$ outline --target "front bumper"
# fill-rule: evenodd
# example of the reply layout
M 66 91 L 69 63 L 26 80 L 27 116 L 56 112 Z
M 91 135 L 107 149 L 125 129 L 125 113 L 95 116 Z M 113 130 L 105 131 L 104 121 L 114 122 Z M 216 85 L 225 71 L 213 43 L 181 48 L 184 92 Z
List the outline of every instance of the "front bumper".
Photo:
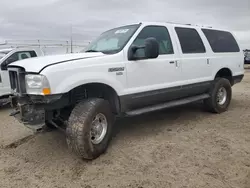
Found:
M 63 108 L 69 104 L 69 99 L 68 95 L 56 94 L 58 95 L 41 96 L 33 95 L 11 96 L 10 99 L 11 105 L 13 109 L 13 111 L 10 115 L 15 117 L 19 122 L 23 124 L 27 127 L 34 130 L 39 130 L 45 127 L 45 122 L 47 122 L 53 120 L 54 116 L 54 112 L 58 111 L 58 110 Z
M 18 98 L 14 96 L 15 97 L 11 96 L 13 97 L 10 97 L 11 105 L 13 109 L 13 111 L 10 115 L 15 117 L 19 122 L 23 124 L 27 127 L 35 131 L 42 129 L 45 125 L 45 109 L 39 107 L 34 104 L 31 104 L 27 103 L 25 99 L 21 100 L 18 100 Z

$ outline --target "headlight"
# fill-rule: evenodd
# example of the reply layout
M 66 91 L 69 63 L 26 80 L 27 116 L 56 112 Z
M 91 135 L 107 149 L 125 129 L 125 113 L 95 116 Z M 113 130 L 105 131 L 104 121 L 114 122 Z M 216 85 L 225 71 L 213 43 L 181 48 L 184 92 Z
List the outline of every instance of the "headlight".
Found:
M 44 75 L 34 74 L 29 74 L 25 76 L 26 88 L 26 92 L 29 94 L 43 95 L 47 95 L 51 94 L 49 83 L 47 79 Z

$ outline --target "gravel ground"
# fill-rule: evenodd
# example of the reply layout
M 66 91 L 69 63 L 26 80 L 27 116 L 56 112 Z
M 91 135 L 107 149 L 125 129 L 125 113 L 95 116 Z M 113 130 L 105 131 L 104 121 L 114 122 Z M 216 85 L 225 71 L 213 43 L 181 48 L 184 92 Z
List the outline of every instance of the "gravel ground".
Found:
M 61 188 L 76 187 L 91 188 L 114 187 L 149 188 L 147 187 L 166 188 L 170 187 L 177 188 L 250 188 L 250 117 L 249 113 L 250 105 L 250 71 L 247 69 L 243 82 L 234 86 L 232 103 L 228 111 L 220 115 L 212 114 L 205 112 L 200 104 L 194 104 L 128 119 L 119 120 L 116 124 L 117 132 L 106 154 L 93 161 L 81 161 L 73 154 L 68 151 L 64 135 L 58 131 L 43 133 L 35 135 L 8 116 L 10 109 L 6 108 L 0 110 L 0 188 L 16 187 L 21 188 L 36 187 L 47 188 L 52 187 Z

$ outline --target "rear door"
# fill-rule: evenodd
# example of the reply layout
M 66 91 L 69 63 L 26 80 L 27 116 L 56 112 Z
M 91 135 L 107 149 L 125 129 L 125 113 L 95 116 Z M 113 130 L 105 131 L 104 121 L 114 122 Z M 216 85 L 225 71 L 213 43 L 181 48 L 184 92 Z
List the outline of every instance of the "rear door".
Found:
M 8 55 L 7 55 L 6 59 L 2 62 L 1 66 L 0 75 L 0 96 L 9 94 L 10 92 L 10 84 L 8 72 L 7 67 L 10 64 L 16 61 L 22 60 L 28 58 L 36 57 L 37 56 L 36 52 L 32 50 L 33 51 L 24 51 L 14 52 Z
M 180 27 L 179 26 L 174 28 L 175 30 L 177 41 L 179 48 L 181 61 L 182 71 L 182 90 L 186 95 L 186 96 L 199 94 L 204 92 L 208 88 L 210 83 L 212 71 L 210 64 L 210 60 L 209 54 L 206 49 L 202 39 L 200 35 L 200 31 L 194 28 Z

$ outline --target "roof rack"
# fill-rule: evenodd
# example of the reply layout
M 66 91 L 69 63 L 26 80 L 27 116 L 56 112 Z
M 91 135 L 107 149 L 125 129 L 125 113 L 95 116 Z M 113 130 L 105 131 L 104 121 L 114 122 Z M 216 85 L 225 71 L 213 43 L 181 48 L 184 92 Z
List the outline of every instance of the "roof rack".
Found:
M 194 24 L 187 23 L 183 23 L 171 22 L 166 22 L 168 23 L 175 24 L 184 25 L 195 26 L 208 28 L 212 28 L 212 26 L 206 26 Z
M 191 25 L 193 24 L 184 23 L 172 22 L 168 21 L 167 23 L 175 24 L 184 25 Z

